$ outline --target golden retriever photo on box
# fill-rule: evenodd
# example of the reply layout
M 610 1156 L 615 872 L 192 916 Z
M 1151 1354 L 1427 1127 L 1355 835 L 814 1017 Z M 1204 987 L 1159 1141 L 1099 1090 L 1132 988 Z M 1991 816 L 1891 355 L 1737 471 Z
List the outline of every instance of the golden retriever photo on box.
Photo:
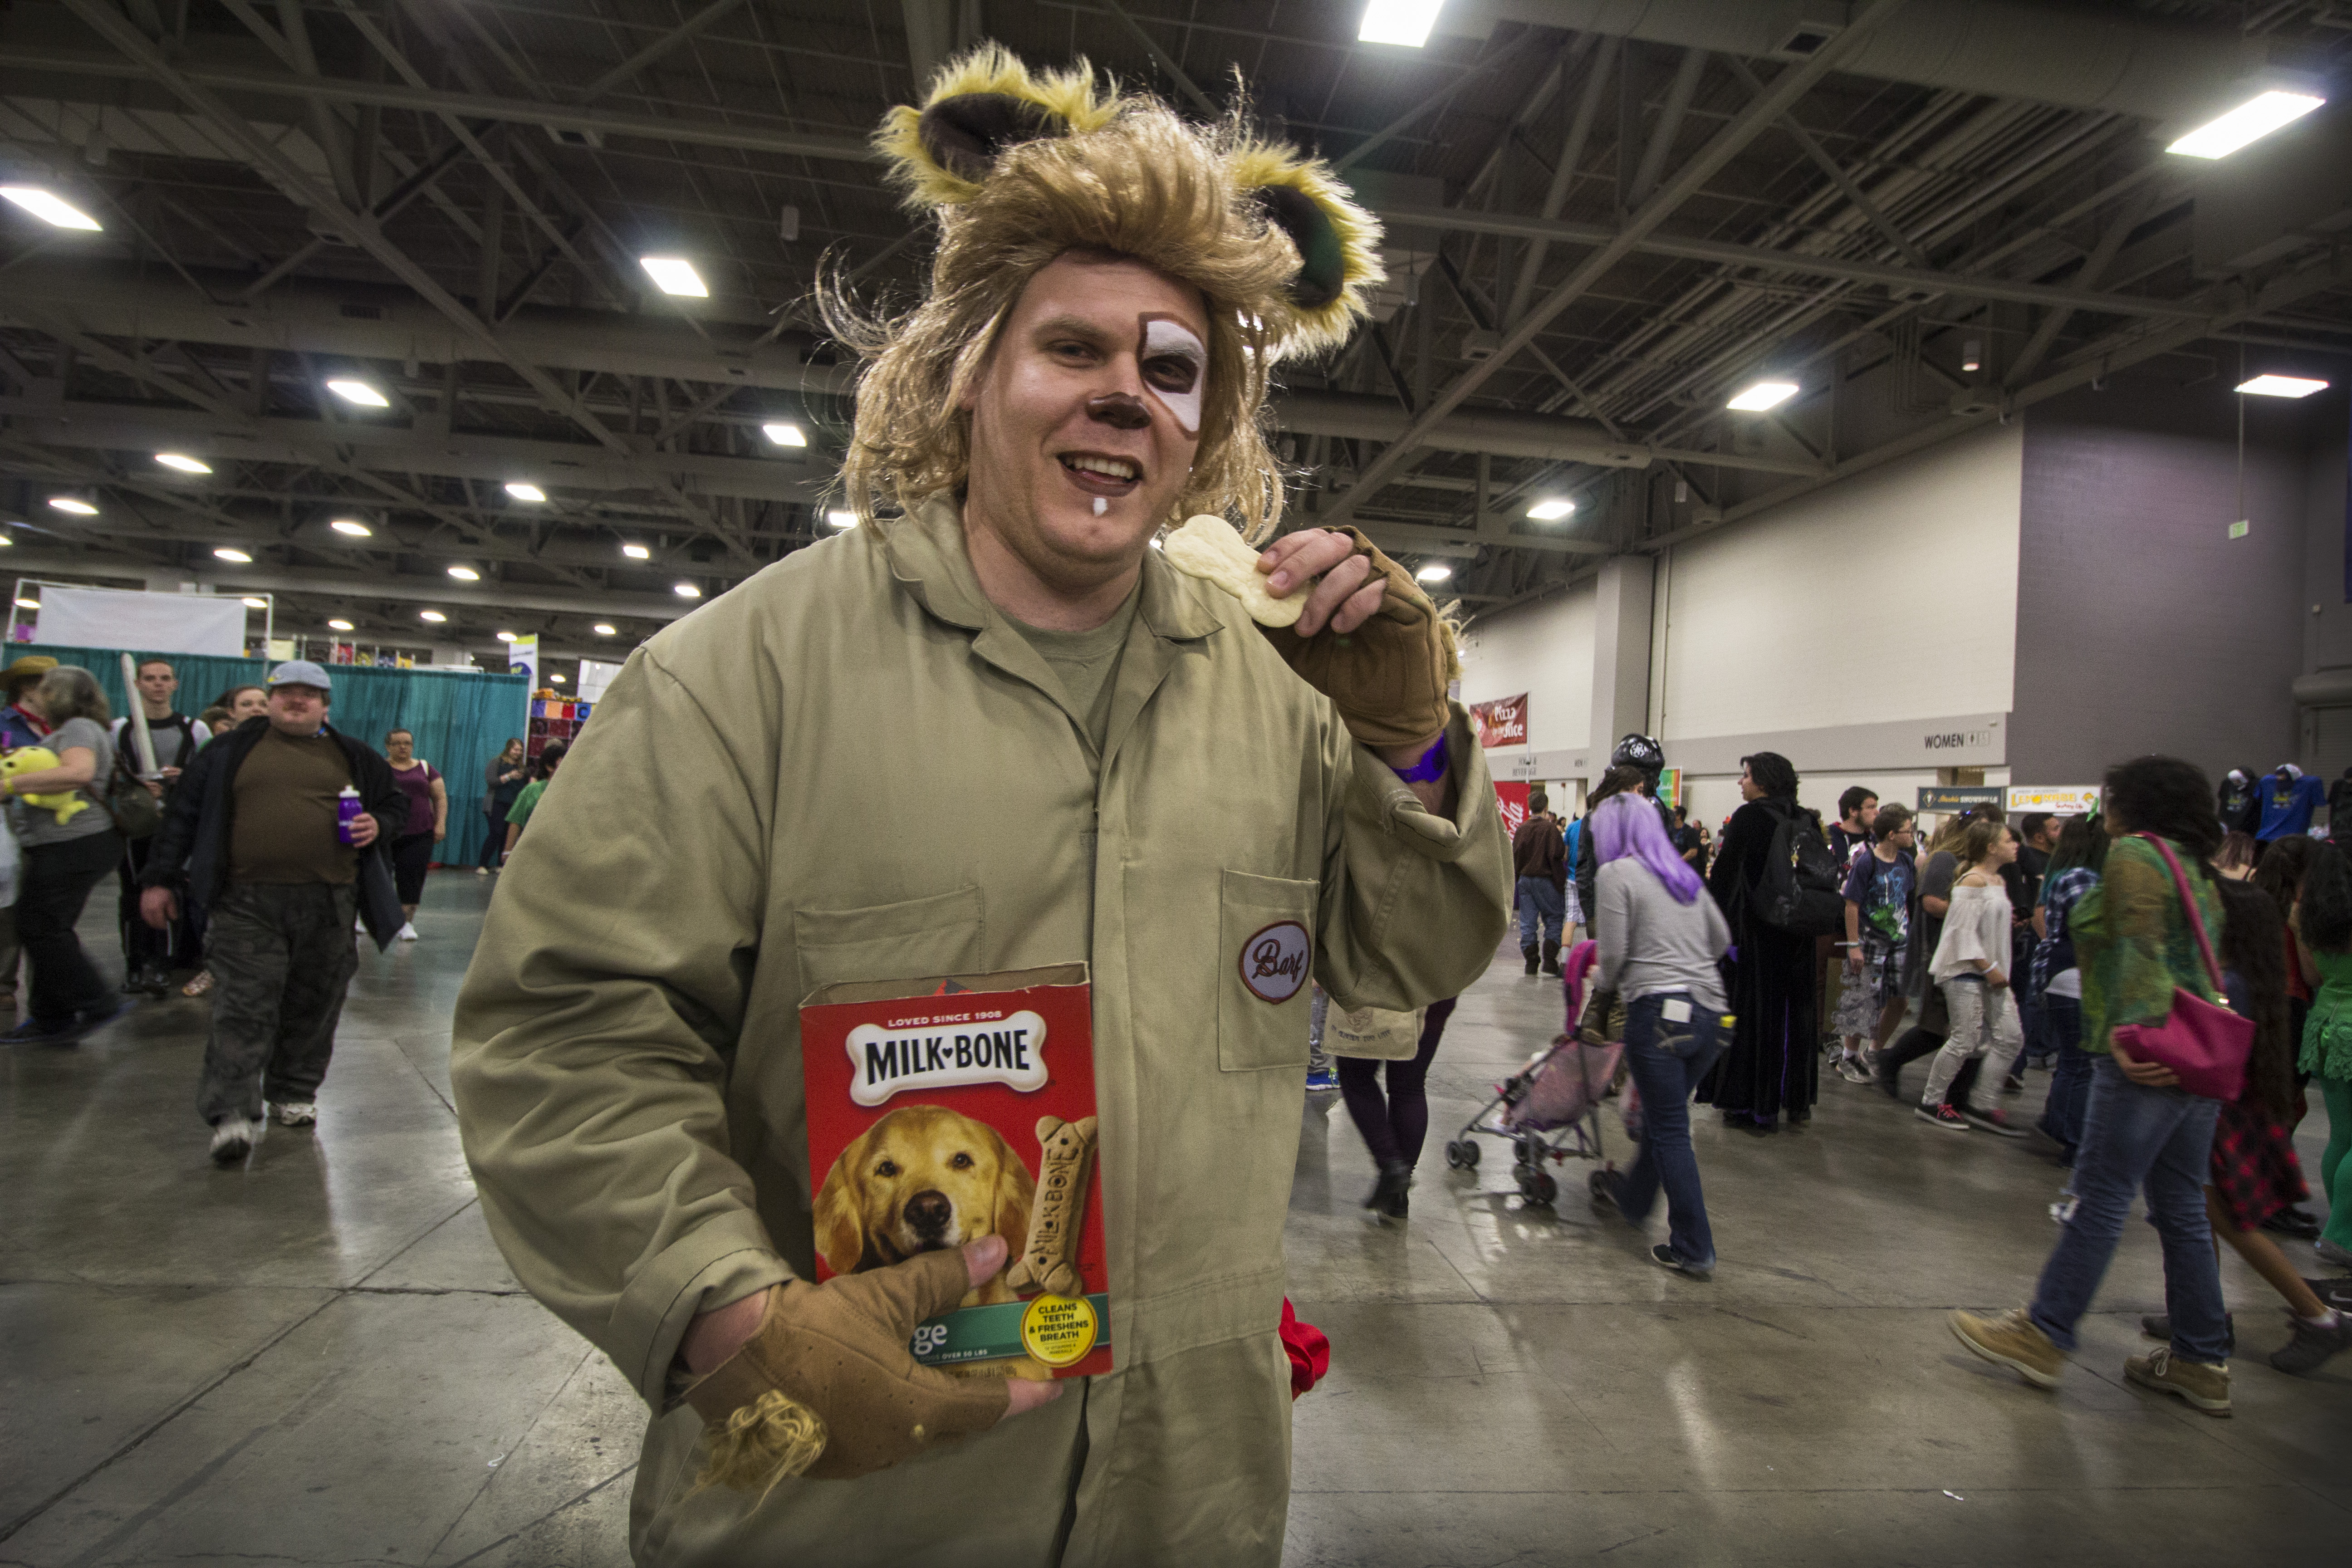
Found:
M 1013 1256 L 1023 1247 L 1029 1229 L 1035 1182 L 1032 1172 L 995 1128 L 938 1104 L 912 1104 L 890 1112 L 849 1143 L 835 1162 L 814 1199 L 814 1219 L 817 1249 L 833 1273 L 845 1274 L 894 1264 L 922 1252 L 958 1247 L 993 1234 L 1004 1237 Z M 1019 1299 L 999 1272 L 963 1298 L 962 1306 L 1009 1302 Z

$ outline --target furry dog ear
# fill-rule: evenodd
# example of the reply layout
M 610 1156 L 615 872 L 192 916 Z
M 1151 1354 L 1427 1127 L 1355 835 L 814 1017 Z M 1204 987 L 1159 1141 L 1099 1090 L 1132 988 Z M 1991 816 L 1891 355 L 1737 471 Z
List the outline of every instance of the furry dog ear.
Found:
M 833 1164 L 812 1205 L 815 1250 L 835 1275 L 853 1273 L 865 1255 L 866 1240 L 861 1207 L 853 1188 L 852 1172 L 864 1164 L 865 1134 L 847 1145 Z
M 1238 144 L 1229 157 L 1234 183 L 1255 200 L 1267 223 L 1289 238 L 1300 264 L 1287 287 L 1286 319 L 1268 321 L 1269 336 L 1287 354 L 1319 352 L 1346 342 L 1356 321 L 1369 313 L 1365 296 L 1387 277 L 1380 257 L 1381 225 L 1352 200 L 1352 193 L 1319 160 L 1307 159 L 1289 148 L 1252 142 Z
M 950 205 L 974 198 L 1003 152 L 1021 143 L 1096 128 L 1114 118 L 1120 103 L 1117 93 L 1099 94 L 1090 67 L 1082 59 L 1066 70 L 1032 74 L 1012 52 L 992 43 L 943 68 L 931 84 L 919 110 L 904 105 L 892 109 L 875 135 L 874 145 L 891 165 L 891 178 L 908 189 L 913 205 Z
M 989 1132 L 996 1143 L 1000 1172 L 994 1193 L 992 1232 L 1005 1238 L 1009 1246 L 1008 1262 L 1018 1257 L 1026 1244 L 1034 1196 L 1034 1177 L 1024 1162 L 1000 1131 L 990 1126 Z

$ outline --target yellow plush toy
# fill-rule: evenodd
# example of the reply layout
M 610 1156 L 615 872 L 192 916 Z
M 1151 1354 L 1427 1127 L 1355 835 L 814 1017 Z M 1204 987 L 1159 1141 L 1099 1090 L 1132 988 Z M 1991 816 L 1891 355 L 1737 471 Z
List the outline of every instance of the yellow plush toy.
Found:
M 0 753 L 0 776 L 11 777 L 53 770 L 62 764 L 56 753 L 44 747 L 28 746 Z M 28 805 L 54 811 L 57 823 L 61 826 L 89 805 L 78 790 L 17 796 Z

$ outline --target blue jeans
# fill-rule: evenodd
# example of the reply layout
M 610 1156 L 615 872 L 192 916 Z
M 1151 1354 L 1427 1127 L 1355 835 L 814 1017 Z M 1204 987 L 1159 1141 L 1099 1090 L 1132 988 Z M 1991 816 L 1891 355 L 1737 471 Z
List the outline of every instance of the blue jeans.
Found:
M 1668 1204 L 1669 1244 L 1677 1257 L 1697 1267 L 1713 1267 L 1715 1250 L 1689 1131 L 1689 1102 L 1692 1093 L 1726 1047 L 1721 1014 L 1679 992 L 1645 995 L 1629 1005 L 1625 1027 L 1626 1060 L 1641 1098 L 1643 1135 L 1634 1165 L 1612 1184 L 1612 1194 L 1622 1216 L 1638 1226 L 1645 1220 L 1663 1185 Z M 1670 996 L 1692 1004 L 1688 1023 L 1667 1023 L 1661 1015 Z
M 2173 1352 L 2186 1360 L 2210 1364 L 2227 1362 L 2224 1305 L 2204 1196 L 2213 1131 L 2221 1102 L 2173 1088 L 2151 1089 L 2130 1082 L 2110 1057 L 2098 1056 L 2095 1064 L 2086 1120 L 2072 1180 L 2076 1205 L 2042 1271 L 2030 1311 L 2032 1319 L 2062 1350 L 2075 1350 L 2074 1325 L 2087 1310 L 2118 1243 L 2137 1190 L 2145 1189 L 2150 1220 L 2160 1234 Z
M 1545 878 L 1521 877 L 1516 883 L 1521 947 L 1533 946 L 1538 941 L 1538 926 L 1554 943 L 1562 941 L 1565 909 L 1564 891 Z
M 2094 1058 L 2081 1049 L 2082 1026 L 2080 1004 L 2077 998 L 2045 994 L 2042 1003 L 2045 1036 L 2055 1050 L 2053 1072 L 2039 1129 L 2063 1146 L 2071 1163 L 2083 1139 L 2086 1103 L 2092 1080 Z

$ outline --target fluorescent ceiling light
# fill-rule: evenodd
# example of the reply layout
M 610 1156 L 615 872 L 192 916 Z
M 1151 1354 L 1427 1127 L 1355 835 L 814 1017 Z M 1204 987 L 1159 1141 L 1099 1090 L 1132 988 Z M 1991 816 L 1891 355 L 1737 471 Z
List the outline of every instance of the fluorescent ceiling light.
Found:
M 55 226 L 93 232 L 102 231 L 102 225 L 47 190 L 31 186 L 0 186 L 0 197 Z
M 544 491 L 539 487 L 531 483 L 517 481 L 507 483 L 504 487 L 506 493 L 515 500 L 535 503 L 544 502 L 547 498 Z
M 779 421 L 762 425 L 763 433 L 772 443 L 785 447 L 805 447 L 808 444 L 805 433 L 795 423 Z
M 214 472 L 210 466 L 194 458 L 177 453 L 158 453 L 153 459 L 161 465 L 179 472 L 194 475 L 206 475 Z
M 326 623 L 330 629 L 347 632 L 354 629 L 354 625 L 348 620 L 340 618 L 332 618 Z
M 1575 502 L 1566 500 L 1545 500 L 1531 505 L 1525 515 L 1531 520 L 1540 521 L 1559 521 L 1571 514 L 1575 510 Z
M 15 606 L 31 611 L 38 611 L 41 607 L 40 602 L 34 598 L 20 596 L 14 599 Z
M 698 598 L 702 596 L 702 590 L 697 585 L 688 582 L 679 582 L 674 585 L 673 592 L 679 596 L 688 598 Z
M 359 405 L 380 408 L 389 407 L 388 401 L 382 393 L 364 381 L 346 377 L 328 380 L 325 384 L 330 391 L 347 401 Z
M 834 510 L 825 512 L 825 520 L 828 525 L 835 529 L 849 529 L 857 525 L 857 515 L 854 510 Z
M 461 564 L 457 564 L 447 567 L 447 574 L 457 580 L 465 582 L 475 582 L 479 580 L 480 574 L 475 568 Z
M 1369 0 L 1360 26 L 1359 41 L 1413 47 L 1423 47 L 1442 5 L 1442 0 Z
M 550 674 L 549 679 L 553 683 L 565 683 L 567 679 L 566 676 L 559 671 Z
M 496 639 L 505 643 L 512 643 L 518 640 L 517 634 L 504 630 L 499 630 L 494 635 Z
M 649 547 L 636 543 L 624 543 L 621 547 L 622 553 L 628 559 L 641 561 L 649 560 L 651 553 Z
M 1801 389 L 1795 383 L 1765 381 L 1754 384 L 1740 392 L 1727 404 L 1727 409 L 1737 411 L 1763 411 L 1775 407 L 1795 395 Z
M 13 539 L 5 534 L 0 534 L 0 547 L 8 547 L 13 546 L 14 542 Z
M 689 260 L 682 258 L 648 256 L 640 258 L 640 264 L 662 291 L 672 296 L 709 298 L 709 290 Z
M 365 523 L 352 519 L 335 519 L 329 525 L 333 531 L 355 538 L 370 537 L 373 530 Z
M 1439 563 L 1433 563 L 1423 566 L 1415 574 L 1416 581 L 1426 584 L 1434 584 L 1449 580 L 1453 574 L 1451 566 Z
M 441 624 L 446 622 L 447 618 L 445 614 L 436 610 L 428 609 L 418 612 L 420 619 L 432 624 Z
M 248 552 L 237 548 L 226 546 L 215 548 L 212 552 L 217 559 L 236 563 L 250 563 L 253 558 Z
M 244 596 L 241 601 L 244 605 L 255 609 L 267 609 L 269 604 L 268 600 L 257 596 Z
M 595 635 L 602 637 L 609 637 L 616 635 L 617 627 L 609 624 L 598 623 L 592 629 Z
M 98 514 L 99 508 L 85 500 L 69 496 L 48 497 L 47 504 L 52 508 L 76 516 L 92 516 Z
M 2177 140 L 2167 148 L 2168 153 L 2206 159 L 2221 158 L 2318 109 L 2326 100 L 2315 95 L 2271 89 Z
M 2303 398 L 2327 388 L 2330 384 L 2325 380 L 2273 374 L 2263 374 L 2247 380 L 2234 389 L 2241 394 L 2292 398 Z

